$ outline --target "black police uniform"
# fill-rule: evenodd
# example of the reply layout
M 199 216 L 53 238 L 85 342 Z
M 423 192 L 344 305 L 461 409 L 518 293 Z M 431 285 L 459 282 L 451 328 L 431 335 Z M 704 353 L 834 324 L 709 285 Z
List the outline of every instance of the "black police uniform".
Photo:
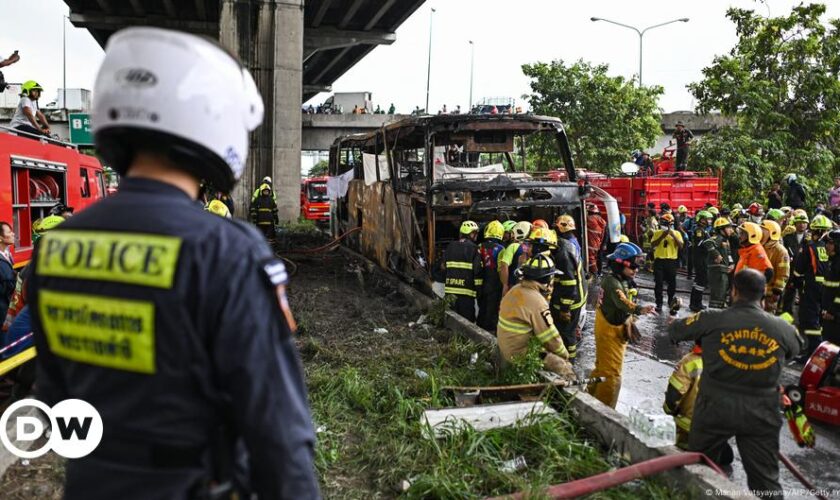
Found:
M 500 240 L 490 238 L 479 244 L 479 254 L 482 261 L 482 280 L 481 294 L 478 298 L 479 311 L 477 325 L 490 332 L 495 332 L 498 322 L 499 311 L 503 287 L 498 269 L 498 256 L 505 249 Z
M 80 213 L 43 237 L 34 255 L 28 294 L 38 354 L 38 396 L 49 405 L 71 397 L 87 401 L 99 411 L 105 428 L 102 442 L 91 455 L 67 463 L 65 499 L 201 498 L 210 479 L 229 480 L 235 449 L 243 450 L 234 457 L 239 464 L 249 463 L 250 473 L 243 473 L 242 489 L 254 491 L 261 498 L 318 498 L 319 492 L 313 466 L 314 436 L 300 361 L 292 339 L 293 321 L 285 296 L 286 271 L 256 230 L 245 224 L 204 212 L 180 189 L 158 181 L 128 177 L 121 184 L 119 192 Z
M 803 233 L 801 242 L 798 237 L 798 233 L 791 233 L 783 237 L 782 241 L 790 256 L 791 265 L 795 264 L 796 258 L 803 248 L 807 245 L 810 240 L 810 235 L 807 231 Z M 793 308 L 798 290 L 792 275 L 786 285 L 782 299 L 782 311 L 793 314 Z
M 782 319 L 765 312 L 758 303 L 735 303 L 730 309 L 705 311 L 674 322 L 668 328 L 669 337 L 674 341 L 699 340 L 702 345 L 703 372 L 689 436 L 689 450 L 702 452 L 718 463 L 731 452 L 726 441 L 735 435 L 750 490 L 781 493 L 778 462 L 779 434 L 782 422 L 778 389 L 781 372 L 786 361 L 795 357 L 801 348 L 801 342 L 794 328 Z
M 791 280 L 794 286 L 800 293 L 798 316 L 800 332 L 804 335 L 807 340 L 808 344 L 802 354 L 800 361 L 805 361 L 813 352 L 822 340 L 821 318 L 823 294 L 823 284 L 830 265 L 827 250 L 823 241 L 818 240 L 805 243 L 793 263 L 793 272 Z
M 583 275 L 582 261 L 576 248 L 570 240 L 560 237 L 558 241 L 557 248 L 552 254 L 556 269 L 561 273 L 554 278 L 552 294 L 550 298 L 550 309 L 552 318 L 569 353 L 569 361 L 574 363 L 576 359 L 578 342 L 577 329 L 586 299 L 585 283 Z
M 708 283 L 708 272 L 706 262 L 706 251 L 702 243 L 709 237 L 708 227 L 698 225 L 692 230 L 692 255 L 695 277 L 690 296 L 690 310 L 695 311 L 703 310 L 703 293 Z
M 821 308 L 823 312 L 830 316 L 822 319 L 822 339 L 833 343 L 840 346 L 840 253 L 833 255 L 830 261 L 823 285 L 822 304 Z
M 444 264 L 446 276 L 445 281 L 445 294 L 455 298 L 452 306 L 453 310 L 471 322 L 476 322 L 476 300 L 480 292 L 483 283 L 482 272 L 482 264 L 477 245 L 471 240 L 467 238 L 461 238 L 460 240 L 449 243 L 444 253 Z

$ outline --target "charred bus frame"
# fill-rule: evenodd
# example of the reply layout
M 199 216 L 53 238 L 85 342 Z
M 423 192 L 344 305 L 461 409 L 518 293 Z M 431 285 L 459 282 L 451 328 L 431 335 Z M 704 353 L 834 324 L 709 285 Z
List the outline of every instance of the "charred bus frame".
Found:
M 347 244 L 383 267 L 411 280 L 426 281 L 439 267 L 440 255 L 448 242 L 457 238 L 460 223 L 468 218 L 481 224 L 490 221 L 547 219 L 550 224 L 558 214 L 568 213 L 575 217 L 584 259 L 587 254 L 584 200 L 592 195 L 590 186 L 578 182 L 565 129 L 558 118 L 528 115 L 439 115 L 414 117 L 385 125 L 374 132 L 345 136 L 336 140 L 330 150 L 329 166 L 333 195 L 331 229 L 335 237 L 346 236 Z M 568 177 L 566 182 L 551 181 L 543 177 L 548 173 L 530 172 L 526 167 L 526 145 L 536 133 L 552 139 Z

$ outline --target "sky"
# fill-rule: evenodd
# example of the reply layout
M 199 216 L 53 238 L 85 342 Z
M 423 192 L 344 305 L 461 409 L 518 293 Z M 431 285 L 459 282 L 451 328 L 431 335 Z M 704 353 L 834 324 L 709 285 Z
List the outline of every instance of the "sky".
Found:
M 431 8 L 436 9 L 432 25 L 432 52 L 429 108 L 436 111 L 445 103 L 450 110 L 459 103 L 466 110 L 469 101 L 470 63 L 470 39 L 475 43 L 473 101 L 486 97 L 513 97 L 518 100 L 529 91 L 528 80 L 521 72 L 521 64 L 559 59 L 569 62 L 579 59 L 609 65 L 611 74 L 629 78 L 638 73 L 638 35 L 631 30 L 602 22 L 592 23 L 590 17 L 601 17 L 640 28 L 688 16 L 689 23 L 676 23 L 648 31 L 644 36 L 643 83 L 661 85 L 666 89 L 659 106 L 666 112 L 694 109 L 694 102 L 685 85 L 702 78 L 702 68 L 710 64 L 716 55 L 726 53 L 736 42 L 734 26 L 724 15 L 729 6 L 753 9 L 764 15 L 785 15 L 799 0 L 585 0 L 428 0 L 396 31 L 397 39 L 392 45 L 378 47 L 333 84 L 333 92 L 372 91 L 374 103 L 386 108 L 393 102 L 399 112 L 409 112 L 417 105 L 424 108 Z M 6 57 L 17 48 L 23 60 L 3 70 L 9 83 L 35 79 L 44 87 L 47 100 L 53 100 L 62 84 L 62 20 L 69 10 L 61 0 L 25 0 L 26 8 L 4 9 L 3 28 L 0 32 L 0 55 Z M 67 21 L 67 88 L 92 88 L 103 51 L 85 29 L 76 29 Z M 828 17 L 840 18 L 840 0 L 828 0 Z M 310 103 L 322 102 L 330 94 L 319 94 Z

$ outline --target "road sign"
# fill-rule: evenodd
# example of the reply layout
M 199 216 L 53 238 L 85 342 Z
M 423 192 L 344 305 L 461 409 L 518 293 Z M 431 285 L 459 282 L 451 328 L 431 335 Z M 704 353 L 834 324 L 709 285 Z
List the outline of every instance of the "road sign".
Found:
M 93 138 L 90 125 L 90 115 L 86 113 L 69 113 L 69 120 L 70 142 L 77 145 L 93 145 Z

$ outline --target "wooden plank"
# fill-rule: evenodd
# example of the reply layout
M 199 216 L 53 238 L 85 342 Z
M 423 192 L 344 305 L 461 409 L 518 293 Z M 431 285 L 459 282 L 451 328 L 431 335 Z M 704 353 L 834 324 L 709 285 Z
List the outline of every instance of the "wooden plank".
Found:
M 556 411 L 540 401 L 473 406 L 464 408 L 448 408 L 437 410 L 427 410 L 421 415 L 420 422 L 426 429 L 431 428 L 432 433 L 424 432 L 427 438 L 439 438 L 451 433 L 458 433 L 470 427 L 478 431 L 484 431 L 497 428 L 521 425 L 528 425 L 532 416 L 543 415 L 556 415 Z

